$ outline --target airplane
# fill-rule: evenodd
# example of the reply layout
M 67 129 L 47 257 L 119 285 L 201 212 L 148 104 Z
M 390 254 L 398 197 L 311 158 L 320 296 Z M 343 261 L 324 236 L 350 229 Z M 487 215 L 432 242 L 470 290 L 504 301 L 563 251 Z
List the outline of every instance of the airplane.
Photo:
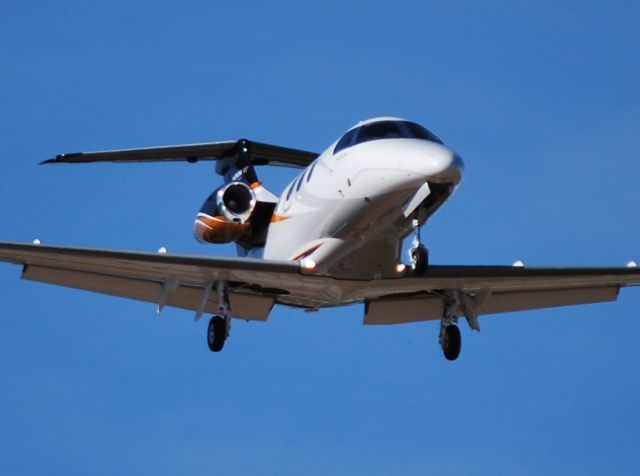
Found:
M 419 230 L 452 195 L 461 182 L 465 165 L 459 155 L 429 130 L 412 121 L 394 117 L 378 117 L 357 123 L 321 154 L 242 139 L 230 141 L 97 152 L 62 154 L 41 164 L 213 161 L 223 182 L 204 202 L 193 223 L 195 236 L 202 243 L 235 243 L 239 257 L 217 257 L 168 253 L 163 249 L 153 253 L 4 242 L 0 242 L 0 261 L 21 265 L 24 279 L 150 302 L 162 310 L 166 305 L 195 311 L 196 322 L 206 313 L 212 314 L 207 330 L 207 345 L 212 352 L 221 352 L 230 332 L 232 318 L 266 322 L 275 304 L 313 311 L 323 308 L 359 304 L 364 306 L 364 325 L 383 325 L 435 320 L 440 322 L 439 343 L 447 360 L 457 360 L 462 346 L 458 320 L 464 317 L 472 330 L 480 331 L 478 317 L 483 315 L 617 300 L 620 288 L 640 285 L 640 272 L 632 261 L 625 267 L 599 268 L 530 268 L 518 263 L 512 266 L 452 266 L 431 264 Z M 302 170 L 277 197 L 257 177 L 256 168 L 265 165 L 294 167 Z M 407 265 L 401 259 L 403 239 L 413 235 Z

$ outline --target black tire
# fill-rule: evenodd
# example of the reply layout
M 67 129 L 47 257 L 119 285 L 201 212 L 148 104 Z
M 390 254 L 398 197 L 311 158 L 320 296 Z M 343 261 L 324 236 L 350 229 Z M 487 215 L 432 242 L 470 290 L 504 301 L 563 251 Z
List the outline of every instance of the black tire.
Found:
M 445 358 L 450 361 L 456 360 L 459 356 L 461 349 L 461 334 L 459 329 L 457 325 L 451 324 L 445 327 L 444 334 L 444 340 L 442 346 Z
M 411 267 L 415 275 L 423 275 L 427 271 L 429 259 L 427 249 L 422 245 L 421 245 L 411 251 L 412 260 Z
M 219 316 L 213 316 L 209 322 L 207 334 L 207 341 L 209 348 L 212 352 L 218 352 L 222 350 L 226 339 L 226 323 L 223 317 Z

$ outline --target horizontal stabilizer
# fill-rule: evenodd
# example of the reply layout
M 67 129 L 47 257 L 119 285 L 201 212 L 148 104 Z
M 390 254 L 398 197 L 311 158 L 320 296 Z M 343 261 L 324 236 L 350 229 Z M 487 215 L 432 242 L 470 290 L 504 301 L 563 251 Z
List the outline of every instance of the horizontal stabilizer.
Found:
M 275 165 L 297 167 L 306 167 L 319 155 L 316 153 L 241 139 L 241 140 L 208 143 L 180 145 L 93 152 L 85 152 L 61 154 L 51 159 L 45 160 L 40 164 L 65 163 L 127 162 L 166 162 L 185 161 L 191 163 L 220 160 L 240 154 L 247 155 L 253 165 Z

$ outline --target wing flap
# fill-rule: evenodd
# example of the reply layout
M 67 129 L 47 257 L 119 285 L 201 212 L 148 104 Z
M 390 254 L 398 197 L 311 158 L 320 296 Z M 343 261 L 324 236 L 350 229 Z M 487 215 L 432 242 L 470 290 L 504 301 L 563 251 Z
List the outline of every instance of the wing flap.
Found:
M 35 266 L 25 266 L 21 275 L 22 279 L 57 285 L 77 289 L 95 292 L 112 296 L 127 298 L 157 304 L 161 302 L 163 297 L 163 283 L 154 281 L 84 272 Z M 275 302 L 275 297 L 255 295 L 230 291 L 228 295 L 230 306 L 233 310 L 234 316 L 248 320 L 266 321 Z M 203 298 L 204 292 L 204 287 L 189 286 L 179 285 L 166 299 L 167 306 L 196 311 L 198 309 Z M 210 293 L 204 308 L 204 313 L 218 313 L 218 304 L 215 293 Z
M 612 301 L 616 301 L 620 287 L 614 286 L 592 288 L 574 288 L 505 292 L 490 294 L 477 309 L 478 315 L 502 313 L 556 307 Z M 365 306 L 364 324 L 371 325 L 407 323 L 441 319 L 444 312 L 444 299 L 435 295 L 425 295 L 396 298 L 385 298 L 369 302 Z M 463 317 L 463 313 L 458 311 L 458 317 Z
M 375 325 L 409 323 L 442 319 L 444 306 L 442 299 L 436 296 L 428 295 L 421 296 L 412 296 L 396 298 L 384 298 L 366 302 L 365 308 L 364 325 Z

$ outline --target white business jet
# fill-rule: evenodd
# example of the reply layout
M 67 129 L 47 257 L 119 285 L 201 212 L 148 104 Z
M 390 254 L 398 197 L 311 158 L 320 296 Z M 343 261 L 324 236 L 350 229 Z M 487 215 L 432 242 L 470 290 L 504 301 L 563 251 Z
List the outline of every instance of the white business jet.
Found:
M 364 304 L 364 325 L 393 324 L 432 320 L 440 321 L 439 341 L 446 358 L 454 361 L 460 353 L 461 337 L 457 322 L 464 316 L 471 329 L 479 330 L 479 315 L 616 300 L 621 287 L 640 284 L 640 271 L 632 266 L 621 268 L 529 268 L 521 266 L 452 266 L 430 265 L 427 250 L 420 240 L 419 228 L 444 204 L 462 180 L 463 160 L 430 131 L 413 122 L 385 116 L 358 123 L 320 154 L 244 140 L 101 152 L 62 154 L 43 163 L 216 161 L 216 170 L 225 183 L 210 195 L 195 218 L 195 238 L 206 243 L 237 243 L 239 258 L 132 252 L 0 242 L 0 260 L 23 265 L 22 278 L 156 303 L 159 311 L 166 305 L 195 311 L 196 321 L 205 313 L 215 314 L 209 321 L 207 339 L 210 350 L 220 352 L 229 335 L 232 318 L 266 321 L 275 303 L 312 311 L 325 307 Z M 257 178 L 255 166 L 278 165 L 302 169 L 279 197 L 269 192 Z M 409 234 L 414 234 L 407 267 L 401 259 L 402 242 Z

